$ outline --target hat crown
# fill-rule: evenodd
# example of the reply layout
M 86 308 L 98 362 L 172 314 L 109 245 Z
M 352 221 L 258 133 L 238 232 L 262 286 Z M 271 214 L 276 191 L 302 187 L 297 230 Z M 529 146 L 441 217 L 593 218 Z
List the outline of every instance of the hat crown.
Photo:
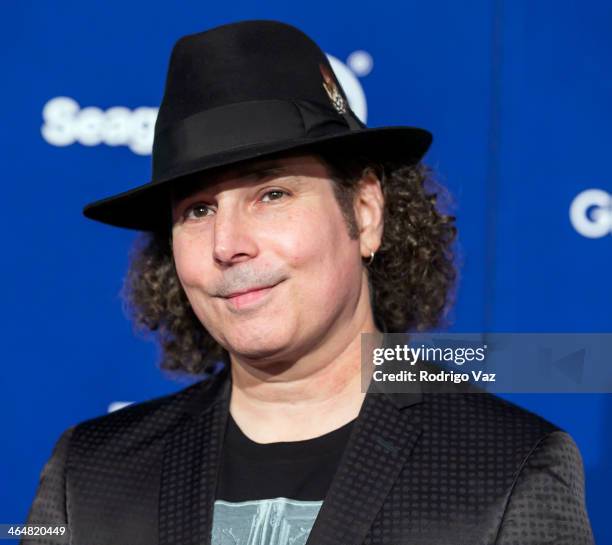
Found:
M 247 101 L 276 99 L 283 100 L 302 100 L 314 102 L 330 108 L 332 104 L 324 86 L 320 65 L 326 66 L 328 73 L 333 73 L 327 57 L 314 41 L 297 28 L 282 22 L 266 20 L 251 20 L 223 25 L 206 31 L 181 37 L 176 43 L 171 55 L 164 94 L 156 125 L 156 133 L 172 124 L 204 110 Z M 334 75 L 338 90 L 346 102 L 346 95 Z

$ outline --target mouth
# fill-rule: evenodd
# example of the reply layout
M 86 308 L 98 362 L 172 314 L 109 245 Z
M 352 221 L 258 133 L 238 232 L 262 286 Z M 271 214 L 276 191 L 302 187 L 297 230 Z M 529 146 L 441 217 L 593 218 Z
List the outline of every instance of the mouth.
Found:
M 256 288 L 250 290 L 229 295 L 225 298 L 234 309 L 252 308 L 263 301 L 268 297 L 270 293 L 278 284 Z

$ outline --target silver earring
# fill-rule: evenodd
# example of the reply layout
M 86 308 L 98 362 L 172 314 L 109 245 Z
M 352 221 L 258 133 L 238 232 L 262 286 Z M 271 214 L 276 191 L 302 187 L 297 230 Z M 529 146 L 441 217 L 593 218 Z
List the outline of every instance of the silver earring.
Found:
M 375 254 L 375 252 L 373 251 L 370 252 L 370 257 L 366 264 L 368 266 L 372 264 Z

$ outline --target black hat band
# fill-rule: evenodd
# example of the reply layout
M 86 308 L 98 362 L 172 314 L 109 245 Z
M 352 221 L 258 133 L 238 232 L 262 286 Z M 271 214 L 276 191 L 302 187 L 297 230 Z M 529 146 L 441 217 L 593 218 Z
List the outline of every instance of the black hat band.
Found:
M 182 166 L 201 157 L 234 150 L 241 147 L 302 138 L 312 138 L 344 132 L 360 128 L 359 122 L 354 122 L 350 113 L 341 115 L 332 109 L 312 101 L 272 99 L 240 102 L 203 111 L 186 118 L 168 128 L 156 131 L 153 154 L 153 181 L 172 175 Z

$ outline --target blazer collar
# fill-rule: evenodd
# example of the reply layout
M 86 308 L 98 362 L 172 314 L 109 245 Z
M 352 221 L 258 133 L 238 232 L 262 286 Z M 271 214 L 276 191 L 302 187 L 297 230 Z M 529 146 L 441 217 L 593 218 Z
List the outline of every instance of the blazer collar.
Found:
M 306 545 L 359 545 L 363 543 L 372 524 L 422 432 L 420 421 L 407 409 L 422 402 L 422 394 L 417 391 L 409 393 L 392 393 L 387 386 L 372 382 L 366 395 L 335 475 L 307 541 Z M 167 438 L 163 452 L 159 510 L 159 545 L 210 545 L 216 489 L 222 455 L 223 442 L 229 411 L 232 383 L 230 369 L 224 368 L 221 372 L 185 390 L 185 417 Z

